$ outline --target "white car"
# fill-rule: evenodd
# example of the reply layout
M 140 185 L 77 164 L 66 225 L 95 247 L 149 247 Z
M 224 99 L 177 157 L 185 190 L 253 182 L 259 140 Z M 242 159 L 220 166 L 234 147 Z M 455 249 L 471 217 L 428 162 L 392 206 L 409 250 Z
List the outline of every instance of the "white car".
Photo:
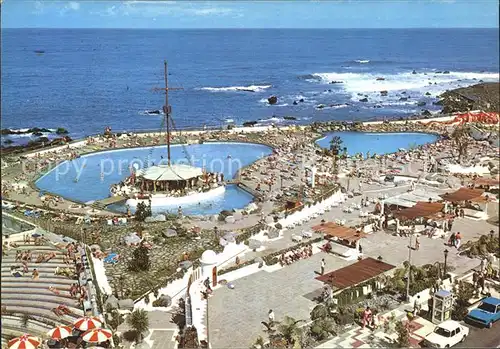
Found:
M 440 348 L 448 348 L 453 346 L 465 340 L 469 333 L 469 328 L 464 326 L 457 322 L 452 320 L 447 320 L 440 324 L 435 327 L 434 331 L 426 336 L 424 342 L 425 347 Z

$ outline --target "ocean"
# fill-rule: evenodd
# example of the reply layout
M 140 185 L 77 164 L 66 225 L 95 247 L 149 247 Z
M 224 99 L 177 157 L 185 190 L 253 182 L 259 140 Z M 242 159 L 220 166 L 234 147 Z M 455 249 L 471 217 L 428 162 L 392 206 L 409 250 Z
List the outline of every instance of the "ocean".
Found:
M 184 88 L 169 94 L 176 128 L 220 127 L 232 123 L 239 125 L 246 121 L 257 121 L 261 124 L 309 123 L 314 121 L 341 120 L 349 121 L 398 118 L 421 113 L 425 109 L 437 113 L 436 96 L 445 90 L 487 81 L 499 81 L 499 42 L 497 29 L 320 29 L 316 30 L 300 29 L 161 30 L 111 29 L 2 29 L 2 98 L 1 102 L 2 128 L 20 129 L 29 127 L 66 128 L 73 139 L 102 132 L 107 125 L 114 131 L 149 130 L 162 128 L 162 115 L 146 115 L 145 111 L 161 109 L 165 97 L 151 88 L 163 86 L 163 60 L 168 60 L 170 86 Z M 266 99 L 274 95 L 279 99 L 275 105 L 269 105 Z M 23 136 L 13 136 L 14 143 L 21 143 Z M 295 117 L 294 121 L 284 120 L 285 116 Z M 383 97 L 381 91 L 388 91 Z

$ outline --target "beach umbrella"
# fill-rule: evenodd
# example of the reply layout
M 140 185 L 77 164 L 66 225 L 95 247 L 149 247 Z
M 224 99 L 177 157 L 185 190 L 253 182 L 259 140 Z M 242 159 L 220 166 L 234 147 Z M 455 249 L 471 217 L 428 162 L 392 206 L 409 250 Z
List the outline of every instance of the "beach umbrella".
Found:
M 52 339 L 56 340 L 60 340 L 68 337 L 72 335 L 72 328 L 68 326 L 58 326 L 48 332 L 47 335 Z
M 100 328 L 96 329 L 93 329 L 86 332 L 82 335 L 83 342 L 84 341 L 90 343 L 101 343 L 111 339 L 112 337 L 112 332 L 107 329 Z
M 8 342 L 8 348 L 11 349 L 32 349 L 36 348 L 41 344 L 41 340 L 39 338 L 32 336 L 28 334 L 25 334 L 21 336 L 13 339 Z
M 81 331 L 88 331 L 88 330 L 100 328 L 102 324 L 101 320 L 96 317 L 82 317 L 75 321 L 74 326 L 76 328 Z

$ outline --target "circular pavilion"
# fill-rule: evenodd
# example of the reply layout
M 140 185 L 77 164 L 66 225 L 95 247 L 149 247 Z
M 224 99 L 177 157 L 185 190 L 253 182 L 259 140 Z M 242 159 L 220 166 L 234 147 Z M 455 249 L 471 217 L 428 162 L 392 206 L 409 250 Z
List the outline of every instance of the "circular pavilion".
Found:
M 207 175 L 199 168 L 183 164 L 172 164 L 170 165 L 158 165 L 139 170 L 135 174 L 135 181 L 136 186 L 141 188 L 141 190 L 154 192 L 159 191 L 165 191 L 191 189 L 197 187 L 200 183 L 198 182 L 204 183 L 207 181 L 202 178 Z

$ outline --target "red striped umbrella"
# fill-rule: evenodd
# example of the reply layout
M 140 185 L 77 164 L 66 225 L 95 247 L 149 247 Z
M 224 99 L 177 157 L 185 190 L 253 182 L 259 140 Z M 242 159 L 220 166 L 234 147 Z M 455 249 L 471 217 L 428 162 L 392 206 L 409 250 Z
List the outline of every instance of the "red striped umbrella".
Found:
M 102 323 L 100 319 L 96 317 L 83 317 L 79 319 L 74 323 L 74 327 L 81 331 L 88 331 L 88 330 L 100 328 L 102 325 Z
M 47 334 L 50 338 L 56 340 L 60 340 L 68 337 L 72 335 L 72 328 L 68 326 L 59 326 L 49 331 Z
M 88 331 L 83 334 L 82 338 L 85 342 L 94 343 L 99 343 L 104 342 L 111 339 L 112 337 L 112 333 L 111 331 L 107 329 L 100 328 L 98 329 L 93 329 Z
M 8 348 L 11 349 L 36 349 L 41 343 L 40 339 L 36 337 L 32 336 L 28 334 L 24 334 L 24 335 L 13 339 L 8 342 Z

